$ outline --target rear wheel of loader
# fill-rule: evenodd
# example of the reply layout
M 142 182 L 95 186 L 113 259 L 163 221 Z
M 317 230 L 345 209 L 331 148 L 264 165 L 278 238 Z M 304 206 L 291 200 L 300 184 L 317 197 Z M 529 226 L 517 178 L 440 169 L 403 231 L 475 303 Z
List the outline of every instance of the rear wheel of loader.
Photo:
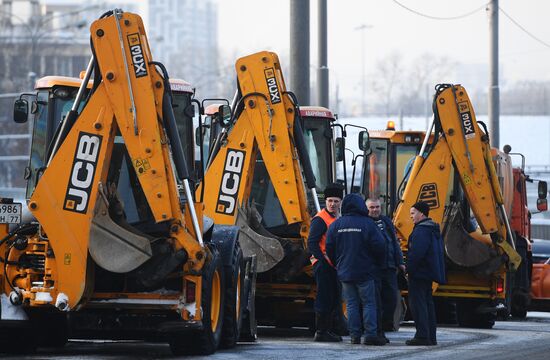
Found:
M 237 241 L 232 254 L 231 266 L 224 267 L 226 278 L 225 299 L 225 303 L 221 345 L 224 348 L 233 348 L 239 338 L 242 321 L 244 294 L 244 277 L 245 273 L 242 249 Z
M 40 334 L 36 339 L 36 343 L 38 347 L 57 348 L 64 347 L 68 341 L 68 329 L 67 314 L 60 312 L 29 311 L 28 313 L 32 328 Z
M 172 334 L 170 341 L 170 347 L 174 355 L 208 355 L 214 353 L 220 344 L 223 324 L 224 310 L 224 302 L 225 282 L 221 257 L 216 247 L 210 244 L 212 256 L 210 260 L 203 269 L 201 294 L 202 314 L 202 320 L 203 328 L 199 330 L 190 332 L 179 332 Z
M 456 302 L 457 321 L 459 326 L 464 327 L 487 329 L 491 329 L 494 325 L 496 318 L 496 312 L 493 311 L 489 312 L 480 312 L 476 311 L 483 305 L 483 300 L 477 299 L 461 299 Z

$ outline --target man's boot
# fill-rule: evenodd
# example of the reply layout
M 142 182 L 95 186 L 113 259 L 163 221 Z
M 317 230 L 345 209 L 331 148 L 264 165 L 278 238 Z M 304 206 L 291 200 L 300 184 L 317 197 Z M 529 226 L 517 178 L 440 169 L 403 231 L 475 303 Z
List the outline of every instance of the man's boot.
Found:
M 331 324 L 330 331 L 334 334 L 342 336 L 346 336 L 349 335 L 349 331 L 347 326 L 347 322 L 344 316 L 342 307 L 340 305 L 334 312 L 332 318 L 332 322 Z
M 316 313 L 316 318 L 317 330 L 314 337 L 314 341 L 319 342 L 338 342 L 343 341 L 341 337 L 332 333 L 328 331 L 331 322 L 331 318 L 330 314 Z

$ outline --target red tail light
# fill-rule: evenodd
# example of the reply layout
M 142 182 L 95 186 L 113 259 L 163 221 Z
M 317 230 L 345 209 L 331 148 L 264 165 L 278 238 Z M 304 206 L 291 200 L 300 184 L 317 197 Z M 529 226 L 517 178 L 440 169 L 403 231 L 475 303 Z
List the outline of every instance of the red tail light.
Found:
M 498 294 L 503 293 L 504 291 L 504 280 L 502 278 L 498 278 L 497 281 L 496 290 Z
M 186 281 L 186 287 L 185 291 L 186 297 L 186 303 L 191 303 L 195 302 L 195 290 L 196 286 L 195 283 L 194 283 L 190 281 Z

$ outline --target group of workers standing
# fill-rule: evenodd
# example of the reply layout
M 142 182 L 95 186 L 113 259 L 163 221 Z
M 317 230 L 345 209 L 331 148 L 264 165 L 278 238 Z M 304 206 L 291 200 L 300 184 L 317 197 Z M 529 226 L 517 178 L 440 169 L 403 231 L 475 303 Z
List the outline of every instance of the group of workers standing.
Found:
M 317 288 L 317 295 L 315 300 L 316 326 L 315 341 L 328 342 L 338 342 L 343 340 L 334 330 L 341 307 L 341 293 L 345 299 L 349 332 L 352 344 L 360 344 L 362 335 L 366 345 L 384 345 L 389 342 L 383 330 L 392 330 L 399 292 L 397 278 L 399 271 L 407 275 L 409 305 L 416 329 L 416 335 L 411 339 L 406 341 L 406 345 L 437 345 L 435 310 L 432 295 L 432 281 L 445 284 L 445 273 L 442 242 L 439 225 L 429 218 L 429 206 L 424 202 L 417 202 L 410 208 L 410 216 L 415 225 L 408 242 L 407 262 L 405 266 L 399 242 L 391 219 L 381 214 L 380 199 L 364 199 L 358 194 L 343 195 L 343 188 L 338 184 L 331 184 L 325 190 L 325 206 L 312 220 L 308 240 Z

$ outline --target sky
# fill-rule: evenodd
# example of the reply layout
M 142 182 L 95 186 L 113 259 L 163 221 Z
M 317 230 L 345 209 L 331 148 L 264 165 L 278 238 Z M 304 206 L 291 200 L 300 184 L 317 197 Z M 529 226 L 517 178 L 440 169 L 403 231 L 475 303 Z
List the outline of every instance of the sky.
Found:
M 401 4 L 417 12 L 434 17 L 454 17 L 469 13 L 477 9 L 472 15 L 456 20 L 433 20 L 407 10 L 393 0 L 328 0 L 328 39 L 330 79 L 331 87 L 338 83 L 341 95 L 345 96 L 358 90 L 358 79 L 362 70 L 364 50 L 366 74 L 374 73 L 376 63 L 393 53 L 400 53 L 406 62 L 428 53 L 440 57 L 444 56 L 455 62 L 477 64 L 489 67 L 489 23 L 484 0 L 465 0 L 459 1 L 437 0 L 398 0 Z M 503 13 L 499 11 L 500 49 L 500 74 L 508 83 L 523 80 L 550 80 L 550 23 L 547 18 L 550 13 L 550 1 L 540 0 L 500 0 L 499 7 L 503 10 L 527 31 L 547 44 L 536 41 L 511 22 Z M 243 55 L 266 49 L 278 52 L 284 59 L 289 50 L 289 1 L 241 0 L 219 0 L 219 42 L 223 49 Z M 317 1 L 310 0 L 311 66 L 315 67 L 317 63 Z M 364 31 L 364 48 L 362 42 L 361 31 L 356 28 L 364 24 L 370 27 Z
M 468 90 L 472 87 L 487 89 L 489 81 L 489 23 L 485 6 L 489 0 L 328 0 L 328 64 L 330 75 L 331 99 L 337 86 L 341 98 L 357 97 L 361 91 L 361 75 L 364 67 L 369 82 L 376 76 L 376 65 L 393 54 L 400 54 L 404 63 L 410 63 L 419 58 L 435 57 L 448 59 L 450 66 L 449 77 L 438 82 L 462 83 Z M 501 87 L 523 80 L 550 81 L 550 0 L 499 0 L 499 25 L 500 81 Z M 290 0 L 211 0 L 218 5 L 220 62 L 220 68 L 225 68 L 235 62 L 238 57 L 264 50 L 277 52 L 281 58 L 283 70 L 288 74 L 288 60 L 290 36 L 289 31 Z M 310 66 L 312 87 L 315 83 L 315 70 L 317 66 L 317 0 L 310 0 Z M 147 16 L 146 0 L 118 0 L 119 3 L 129 2 L 140 5 L 143 18 Z M 472 73 L 467 74 L 454 66 L 458 63 L 472 65 L 468 71 L 476 70 Z M 73 3 L 79 0 L 45 0 L 49 3 Z M 460 17 L 455 20 L 437 20 L 427 17 L 444 18 Z M 357 29 L 360 25 L 367 25 L 367 29 L 362 31 Z M 292 86 L 287 77 L 287 85 Z

